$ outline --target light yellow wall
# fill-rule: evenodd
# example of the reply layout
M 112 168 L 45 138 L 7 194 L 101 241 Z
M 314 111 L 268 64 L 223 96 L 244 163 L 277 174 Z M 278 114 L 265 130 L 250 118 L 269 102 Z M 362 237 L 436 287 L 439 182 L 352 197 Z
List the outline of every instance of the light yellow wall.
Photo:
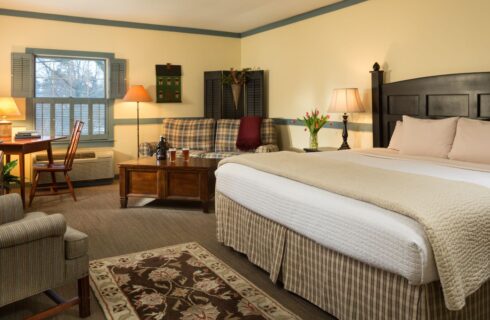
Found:
M 358 87 L 365 105 L 371 110 L 370 81 L 370 69 L 377 60 L 386 72 L 387 82 L 431 75 L 490 70 L 490 42 L 487 35 L 490 30 L 490 20 L 487 16 L 490 11 L 490 0 L 460 1 L 456 0 L 370 0 L 350 7 L 242 39 L 242 66 L 258 66 L 269 71 L 269 116 L 274 117 L 295 118 L 316 106 L 326 112 L 332 89 L 339 87 Z M 308 145 L 308 135 L 299 127 L 281 125 L 281 137 L 286 146 L 303 147 Z M 341 130 L 323 129 L 319 135 L 320 146 L 339 146 L 341 141 Z M 348 141 L 355 147 L 370 147 L 372 143 L 372 133 L 351 133 Z M 351 115 L 352 122 L 371 122 L 371 114 Z M 333 119 L 340 120 L 338 115 Z
M 116 57 L 128 60 L 128 84 L 141 84 L 148 88 L 151 95 L 155 98 L 155 65 L 169 63 L 182 65 L 183 75 L 182 79 L 183 103 L 171 104 L 140 103 L 140 118 L 203 116 L 203 71 L 220 70 L 240 66 L 240 40 L 231 38 L 158 31 L 90 25 L 13 17 L 0 16 L 0 96 L 10 96 L 10 52 L 23 52 L 27 47 L 34 48 L 104 52 L 114 53 Z M 114 150 L 116 163 L 128 159 L 136 157 L 136 125 L 131 125 L 115 126 L 115 137 Z M 135 103 L 126 103 L 116 99 L 114 110 L 114 118 L 136 118 L 136 110 Z M 156 140 L 160 132 L 159 125 L 142 125 L 140 141 Z
M 226 69 L 233 66 L 260 67 L 268 72 L 269 113 L 270 117 L 295 118 L 314 107 L 326 111 L 332 89 L 338 87 L 358 87 L 367 109 L 371 110 L 370 83 L 369 72 L 373 63 L 378 61 L 386 71 L 387 82 L 429 75 L 490 70 L 490 43 L 487 39 L 490 21 L 486 16 L 490 9 L 490 2 L 486 0 L 459 1 L 455 0 L 369 0 L 369 1 L 290 25 L 241 39 L 90 25 L 0 16 L 0 96 L 10 95 L 10 52 L 23 51 L 26 47 L 111 52 L 128 61 L 128 84 L 144 84 L 154 96 L 155 73 L 153 65 L 169 62 L 183 65 L 183 85 L 184 101 L 180 104 L 141 104 L 141 118 L 192 116 L 203 116 L 203 71 Z M 136 157 L 136 129 L 134 125 L 115 126 L 115 163 Z M 305 147 L 308 143 L 308 135 L 300 126 L 280 126 L 280 137 L 285 147 Z M 323 129 L 319 137 L 321 146 L 339 146 L 341 139 L 341 130 Z M 350 132 L 349 140 L 352 147 L 371 147 L 372 134 L 365 132 Z M 134 103 L 115 102 L 115 119 L 135 117 Z M 141 141 L 157 139 L 159 125 L 142 125 Z M 351 121 L 370 123 L 371 114 L 351 115 Z M 333 120 L 341 120 L 336 115 Z

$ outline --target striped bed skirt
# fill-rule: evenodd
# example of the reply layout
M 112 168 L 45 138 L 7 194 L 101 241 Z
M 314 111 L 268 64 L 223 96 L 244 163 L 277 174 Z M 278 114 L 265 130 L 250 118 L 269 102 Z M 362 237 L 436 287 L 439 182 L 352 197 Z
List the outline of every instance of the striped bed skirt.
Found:
M 461 311 L 451 311 L 446 309 L 441 287 L 438 281 L 421 285 L 412 285 L 403 277 L 371 266 L 327 248 L 279 224 L 261 216 L 233 201 L 216 191 L 217 241 L 247 255 L 251 262 L 268 272 L 273 282 L 282 281 L 285 289 L 301 296 L 339 319 L 408 319 L 427 320 L 452 319 L 490 320 L 490 282 L 486 282 L 479 290 L 467 298 L 466 305 Z

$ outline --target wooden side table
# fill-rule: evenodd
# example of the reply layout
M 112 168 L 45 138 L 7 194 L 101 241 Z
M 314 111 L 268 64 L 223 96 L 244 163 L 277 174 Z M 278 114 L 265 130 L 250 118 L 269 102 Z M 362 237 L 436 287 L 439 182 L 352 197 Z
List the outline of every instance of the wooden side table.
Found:
M 167 200 L 194 201 L 200 201 L 202 205 L 202 209 L 205 213 L 209 212 L 209 204 L 213 199 L 216 179 L 214 173 L 217 167 L 219 161 L 214 159 L 189 159 L 189 161 L 185 161 L 181 158 L 177 158 L 173 163 L 169 160 L 159 161 L 151 157 L 123 162 L 118 164 L 120 169 L 119 181 L 120 185 L 120 203 L 122 208 L 127 208 L 128 197 L 149 198 Z

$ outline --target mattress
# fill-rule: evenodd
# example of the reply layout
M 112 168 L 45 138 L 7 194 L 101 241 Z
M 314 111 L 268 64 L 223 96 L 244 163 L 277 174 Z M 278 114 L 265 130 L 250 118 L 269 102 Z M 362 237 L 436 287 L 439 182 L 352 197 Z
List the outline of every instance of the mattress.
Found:
M 231 163 L 220 166 L 216 172 L 217 180 L 216 189 L 227 197 L 258 214 L 283 225 L 296 232 L 315 241 L 324 246 L 368 264 L 405 277 L 410 283 L 416 285 L 431 282 L 438 279 L 437 271 L 430 245 L 420 224 L 410 218 L 368 203 L 346 197 L 282 177 L 237 164 Z M 400 158 L 392 154 L 383 156 L 346 151 L 310 153 L 304 157 L 321 157 L 354 162 L 368 166 L 410 173 L 433 176 L 451 180 L 463 181 L 477 184 L 490 188 L 490 173 L 451 166 L 436 161 Z

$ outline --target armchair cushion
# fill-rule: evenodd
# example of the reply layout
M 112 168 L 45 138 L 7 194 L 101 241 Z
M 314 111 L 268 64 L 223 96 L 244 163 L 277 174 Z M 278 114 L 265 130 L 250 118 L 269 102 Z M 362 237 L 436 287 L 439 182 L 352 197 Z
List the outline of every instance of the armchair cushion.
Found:
M 18 221 L 12 222 L 6 224 L 0 225 L 0 248 L 6 248 L 50 237 L 62 237 L 66 230 L 66 223 L 62 214 L 54 214 L 53 215 L 45 216 L 29 219 L 22 219 Z
M 19 194 L 9 194 L 7 195 L 0 196 L 0 225 L 22 219 L 24 215 L 23 211 L 23 207 L 21 198 Z
M 70 227 L 68 227 L 64 236 L 65 246 L 65 257 L 70 260 L 78 258 L 83 256 L 88 253 L 88 236 L 84 233 Z
M 68 226 L 67 226 L 64 234 L 65 250 L 65 258 L 69 260 L 84 256 L 88 253 L 88 237 L 86 234 Z M 26 214 L 24 220 L 30 220 L 38 218 L 48 216 L 42 212 L 32 212 Z

